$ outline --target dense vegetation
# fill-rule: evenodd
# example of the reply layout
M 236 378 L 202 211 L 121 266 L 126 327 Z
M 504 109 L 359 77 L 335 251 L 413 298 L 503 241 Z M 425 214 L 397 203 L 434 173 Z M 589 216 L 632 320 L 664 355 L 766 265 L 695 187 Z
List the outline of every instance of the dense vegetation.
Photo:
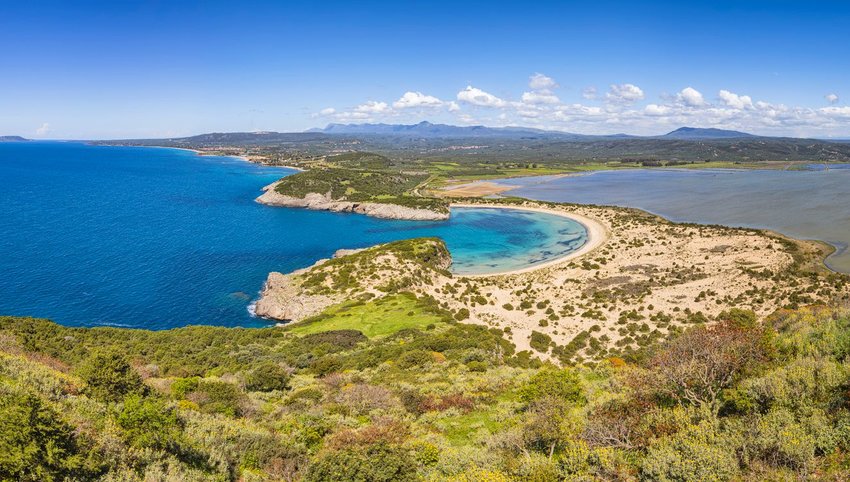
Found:
M 435 198 L 419 195 L 415 190 L 430 178 L 427 173 L 398 172 L 383 170 L 336 168 L 315 168 L 283 178 L 274 189 L 281 194 L 298 198 L 302 198 L 311 193 L 327 195 L 334 200 L 357 202 L 366 202 L 401 205 L 407 207 L 433 210 L 439 212 L 447 212 L 448 208 L 445 202 Z M 372 157 L 358 156 L 354 163 L 369 163 Z
M 515 350 L 494 330 L 456 323 L 433 307 L 431 322 L 414 329 L 403 325 L 368 337 L 356 330 L 314 331 L 193 327 L 157 332 L 103 328 L 64 328 L 42 319 L 0 318 L 0 480 L 305 480 L 309 481 L 472 480 L 846 480 L 850 475 L 850 368 L 850 314 L 821 307 L 779 312 L 763 322 L 745 310 L 729 310 L 722 323 L 692 326 L 677 337 L 620 358 L 562 368 L 540 363 Z M 407 309 L 429 310 L 408 300 Z

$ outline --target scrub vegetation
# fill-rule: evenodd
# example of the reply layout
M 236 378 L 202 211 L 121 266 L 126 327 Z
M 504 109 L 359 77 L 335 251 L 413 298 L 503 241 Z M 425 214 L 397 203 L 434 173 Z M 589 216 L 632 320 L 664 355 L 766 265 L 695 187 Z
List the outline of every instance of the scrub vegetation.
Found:
M 438 317 L 419 329 L 397 323 L 370 337 L 352 329 L 303 333 L 298 330 L 189 327 L 157 332 L 106 328 L 66 328 L 41 319 L 0 317 L 0 477 L 4 480 L 239 480 L 371 481 L 648 480 L 844 480 L 850 477 L 849 314 L 842 310 L 811 307 L 780 311 L 761 321 L 750 311 L 731 309 L 719 323 L 692 327 L 673 337 L 621 358 L 557 366 L 535 360 L 506 342 L 498 331 Z M 381 303 L 403 303 L 418 316 L 434 316 L 410 298 L 394 296 Z

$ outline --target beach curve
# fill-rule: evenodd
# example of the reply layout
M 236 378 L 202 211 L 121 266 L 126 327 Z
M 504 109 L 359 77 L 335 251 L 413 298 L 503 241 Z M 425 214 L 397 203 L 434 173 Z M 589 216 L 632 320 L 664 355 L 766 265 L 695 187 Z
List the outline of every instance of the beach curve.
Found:
M 547 261 L 512 270 L 491 273 L 455 275 L 462 278 L 484 278 L 500 276 L 506 276 L 529 273 L 565 263 L 594 251 L 605 243 L 610 236 L 608 228 L 599 220 L 584 215 L 553 208 L 534 206 L 527 206 L 507 205 L 492 203 L 451 203 L 450 208 L 462 208 L 509 209 L 543 213 L 567 218 L 581 224 L 587 232 L 587 241 L 577 250 Z

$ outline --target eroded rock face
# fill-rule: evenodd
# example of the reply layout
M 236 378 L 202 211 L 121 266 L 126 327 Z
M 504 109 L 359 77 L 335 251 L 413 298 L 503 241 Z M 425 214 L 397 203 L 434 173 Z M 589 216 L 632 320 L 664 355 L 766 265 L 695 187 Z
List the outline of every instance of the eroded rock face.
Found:
M 390 204 L 368 203 L 334 200 L 327 194 L 311 193 L 302 198 L 298 198 L 284 195 L 274 190 L 278 183 L 273 183 L 263 188 L 265 192 L 255 200 L 259 203 L 272 206 L 295 207 L 317 210 L 324 210 L 338 212 L 352 212 L 385 219 L 414 220 L 449 220 L 449 212 L 443 213 L 430 210 L 413 208 Z
M 255 315 L 262 317 L 285 321 L 297 321 L 315 315 L 336 302 L 335 298 L 324 296 L 304 296 L 299 283 L 293 274 L 284 274 L 277 272 L 271 272 L 268 277 L 260 297 L 255 306 Z

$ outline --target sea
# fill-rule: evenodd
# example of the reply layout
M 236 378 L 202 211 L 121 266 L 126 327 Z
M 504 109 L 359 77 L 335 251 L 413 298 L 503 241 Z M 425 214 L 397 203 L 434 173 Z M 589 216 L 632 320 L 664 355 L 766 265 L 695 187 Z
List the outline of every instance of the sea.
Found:
M 296 171 L 258 165 L 233 157 L 201 156 L 186 150 L 144 147 L 100 146 L 74 142 L 0 143 L 0 315 L 41 317 L 69 326 L 111 326 L 152 329 L 163 329 L 196 324 L 252 327 L 267 326 L 272 322 L 254 316 L 251 309 L 270 271 L 288 272 L 309 266 L 343 248 L 361 248 L 395 240 L 434 235 L 445 241 L 453 257 L 452 270 L 460 275 L 504 272 L 546 262 L 579 249 L 588 239 L 583 225 L 561 216 L 510 209 L 454 208 L 449 222 L 381 220 L 361 215 L 264 206 L 254 201 L 263 186 Z

